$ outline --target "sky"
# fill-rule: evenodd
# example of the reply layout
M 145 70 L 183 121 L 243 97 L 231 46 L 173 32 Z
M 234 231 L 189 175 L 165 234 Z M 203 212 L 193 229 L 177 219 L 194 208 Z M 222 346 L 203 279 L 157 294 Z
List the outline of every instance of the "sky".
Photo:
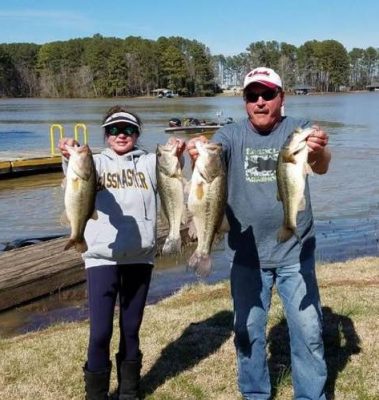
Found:
M 363 48 L 372 47 L 379 48 L 379 0 L 373 0 L 184 0 L 13 0 L 0 0 L 0 43 L 26 42 L 40 44 L 77 38 L 90 37 L 97 33 L 103 36 L 122 38 L 133 36 L 155 40 L 162 36 L 178 36 L 191 40 L 197 40 L 208 47 L 212 55 L 222 54 L 226 56 L 236 55 L 242 52 L 253 42 L 274 40 L 298 46 L 309 40 L 338 40 L 349 52 L 353 47 Z

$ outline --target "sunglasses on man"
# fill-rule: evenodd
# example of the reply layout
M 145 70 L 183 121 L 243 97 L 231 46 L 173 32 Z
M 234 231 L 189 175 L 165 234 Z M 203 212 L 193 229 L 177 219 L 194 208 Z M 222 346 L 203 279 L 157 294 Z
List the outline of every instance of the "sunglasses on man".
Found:
M 261 97 L 266 101 L 270 101 L 277 97 L 277 96 L 280 92 L 279 88 L 274 90 L 267 90 L 261 93 L 249 92 L 245 93 L 245 101 L 254 103 L 258 101 L 259 97 Z
M 127 125 L 125 126 L 120 127 L 118 126 L 114 126 L 106 127 L 106 134 L 110 136 L 118 136 L 119 134 L 123 134 L 127 136 L 131 136 L 134 134 L 139 134 L 139 128 L 133 125 Z

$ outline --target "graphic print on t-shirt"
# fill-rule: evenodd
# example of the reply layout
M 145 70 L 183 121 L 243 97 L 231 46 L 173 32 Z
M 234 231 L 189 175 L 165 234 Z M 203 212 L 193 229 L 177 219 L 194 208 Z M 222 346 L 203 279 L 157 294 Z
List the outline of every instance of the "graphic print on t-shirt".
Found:
M 245 158 L 244 163 L 246 180 L 253 183 L 258 183 L 271 182 L 276 180 L 276 164 L 279 153 L 277 149 L 264 149 L 246 148 Z

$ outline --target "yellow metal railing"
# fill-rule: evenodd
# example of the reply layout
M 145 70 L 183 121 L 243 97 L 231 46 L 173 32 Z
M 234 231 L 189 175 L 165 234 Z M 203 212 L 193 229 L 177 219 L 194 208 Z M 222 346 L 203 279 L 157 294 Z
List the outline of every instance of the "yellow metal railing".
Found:
M 57 156 L 61 154 L 56 152 L 56 135 L 55 133 L 58 129 L 58 141 L 64 137 L 64 127 L 60 124 L 52 124 L 50 127 L 50 150 L 51 156 Z M 84 144 L 88 144 L 88 137 L 87 128 L 85 124 L 81 123 L 77 123 L 74 127 L 74 139 L 80 143 Z M 82 135 L 82 141 L 78 139 L 80 139 L 80 132 Z
M 81 123 L 77 123 L 74 128 L 74 138 L 80 143 L 87 144 L 88 139 L 87 134 L 87 128 L 85 124 Z M 82 143 L 79 139 L 79 136 L 80 128 L 83 135 L 83 140 Z
M 50 148 L 51 156 L 55 156 L 60 155 L 54 150 L 56 150 L 55 141 L 55 132 L 58 128 L 59 133 L 59 137 L 58 140 L 64 137 L 64 129 L 62 125 L 58 124 L 52 124 L 50 127 Z

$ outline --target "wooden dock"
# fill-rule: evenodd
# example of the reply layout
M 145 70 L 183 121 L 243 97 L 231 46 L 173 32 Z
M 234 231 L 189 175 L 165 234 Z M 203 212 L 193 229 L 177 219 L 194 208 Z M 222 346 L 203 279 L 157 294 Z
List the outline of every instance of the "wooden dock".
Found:
M 61 170 L 61 156 L 35 155 L 25 155 L 27 156 L 13 157 L 0 157 L 0 178 L 6 178 L 15 177 L 23 175 L 34 174 L 57 171 Z
M 64 237 L 0 253 L 0 310 L 4 310 L 32 300 L 42 296 L 56 292 L 62 289 L 85 281 L 84 264 L 80 254 L 73 249 L 62 251 L 67 241 L 67 237 Z M 162 224 L 158 224 L 157 252 L 160 253 L 165 239 L 168 233 L 168 227 Z M 188 225 L 181 230 L 182 240 L 183 244 L 188 244 L 191 240 L 188 235 Z
M 0 179 L 6 179 L 21 176 L 51 172 L 62 171 L 62 159 L 60 154 L 51 155 L 48 151 L 41 151 L 26 151 L 20 152 L 0 151 Z M 101 152 L 101 148 L 92 148 L 93 155 Z

